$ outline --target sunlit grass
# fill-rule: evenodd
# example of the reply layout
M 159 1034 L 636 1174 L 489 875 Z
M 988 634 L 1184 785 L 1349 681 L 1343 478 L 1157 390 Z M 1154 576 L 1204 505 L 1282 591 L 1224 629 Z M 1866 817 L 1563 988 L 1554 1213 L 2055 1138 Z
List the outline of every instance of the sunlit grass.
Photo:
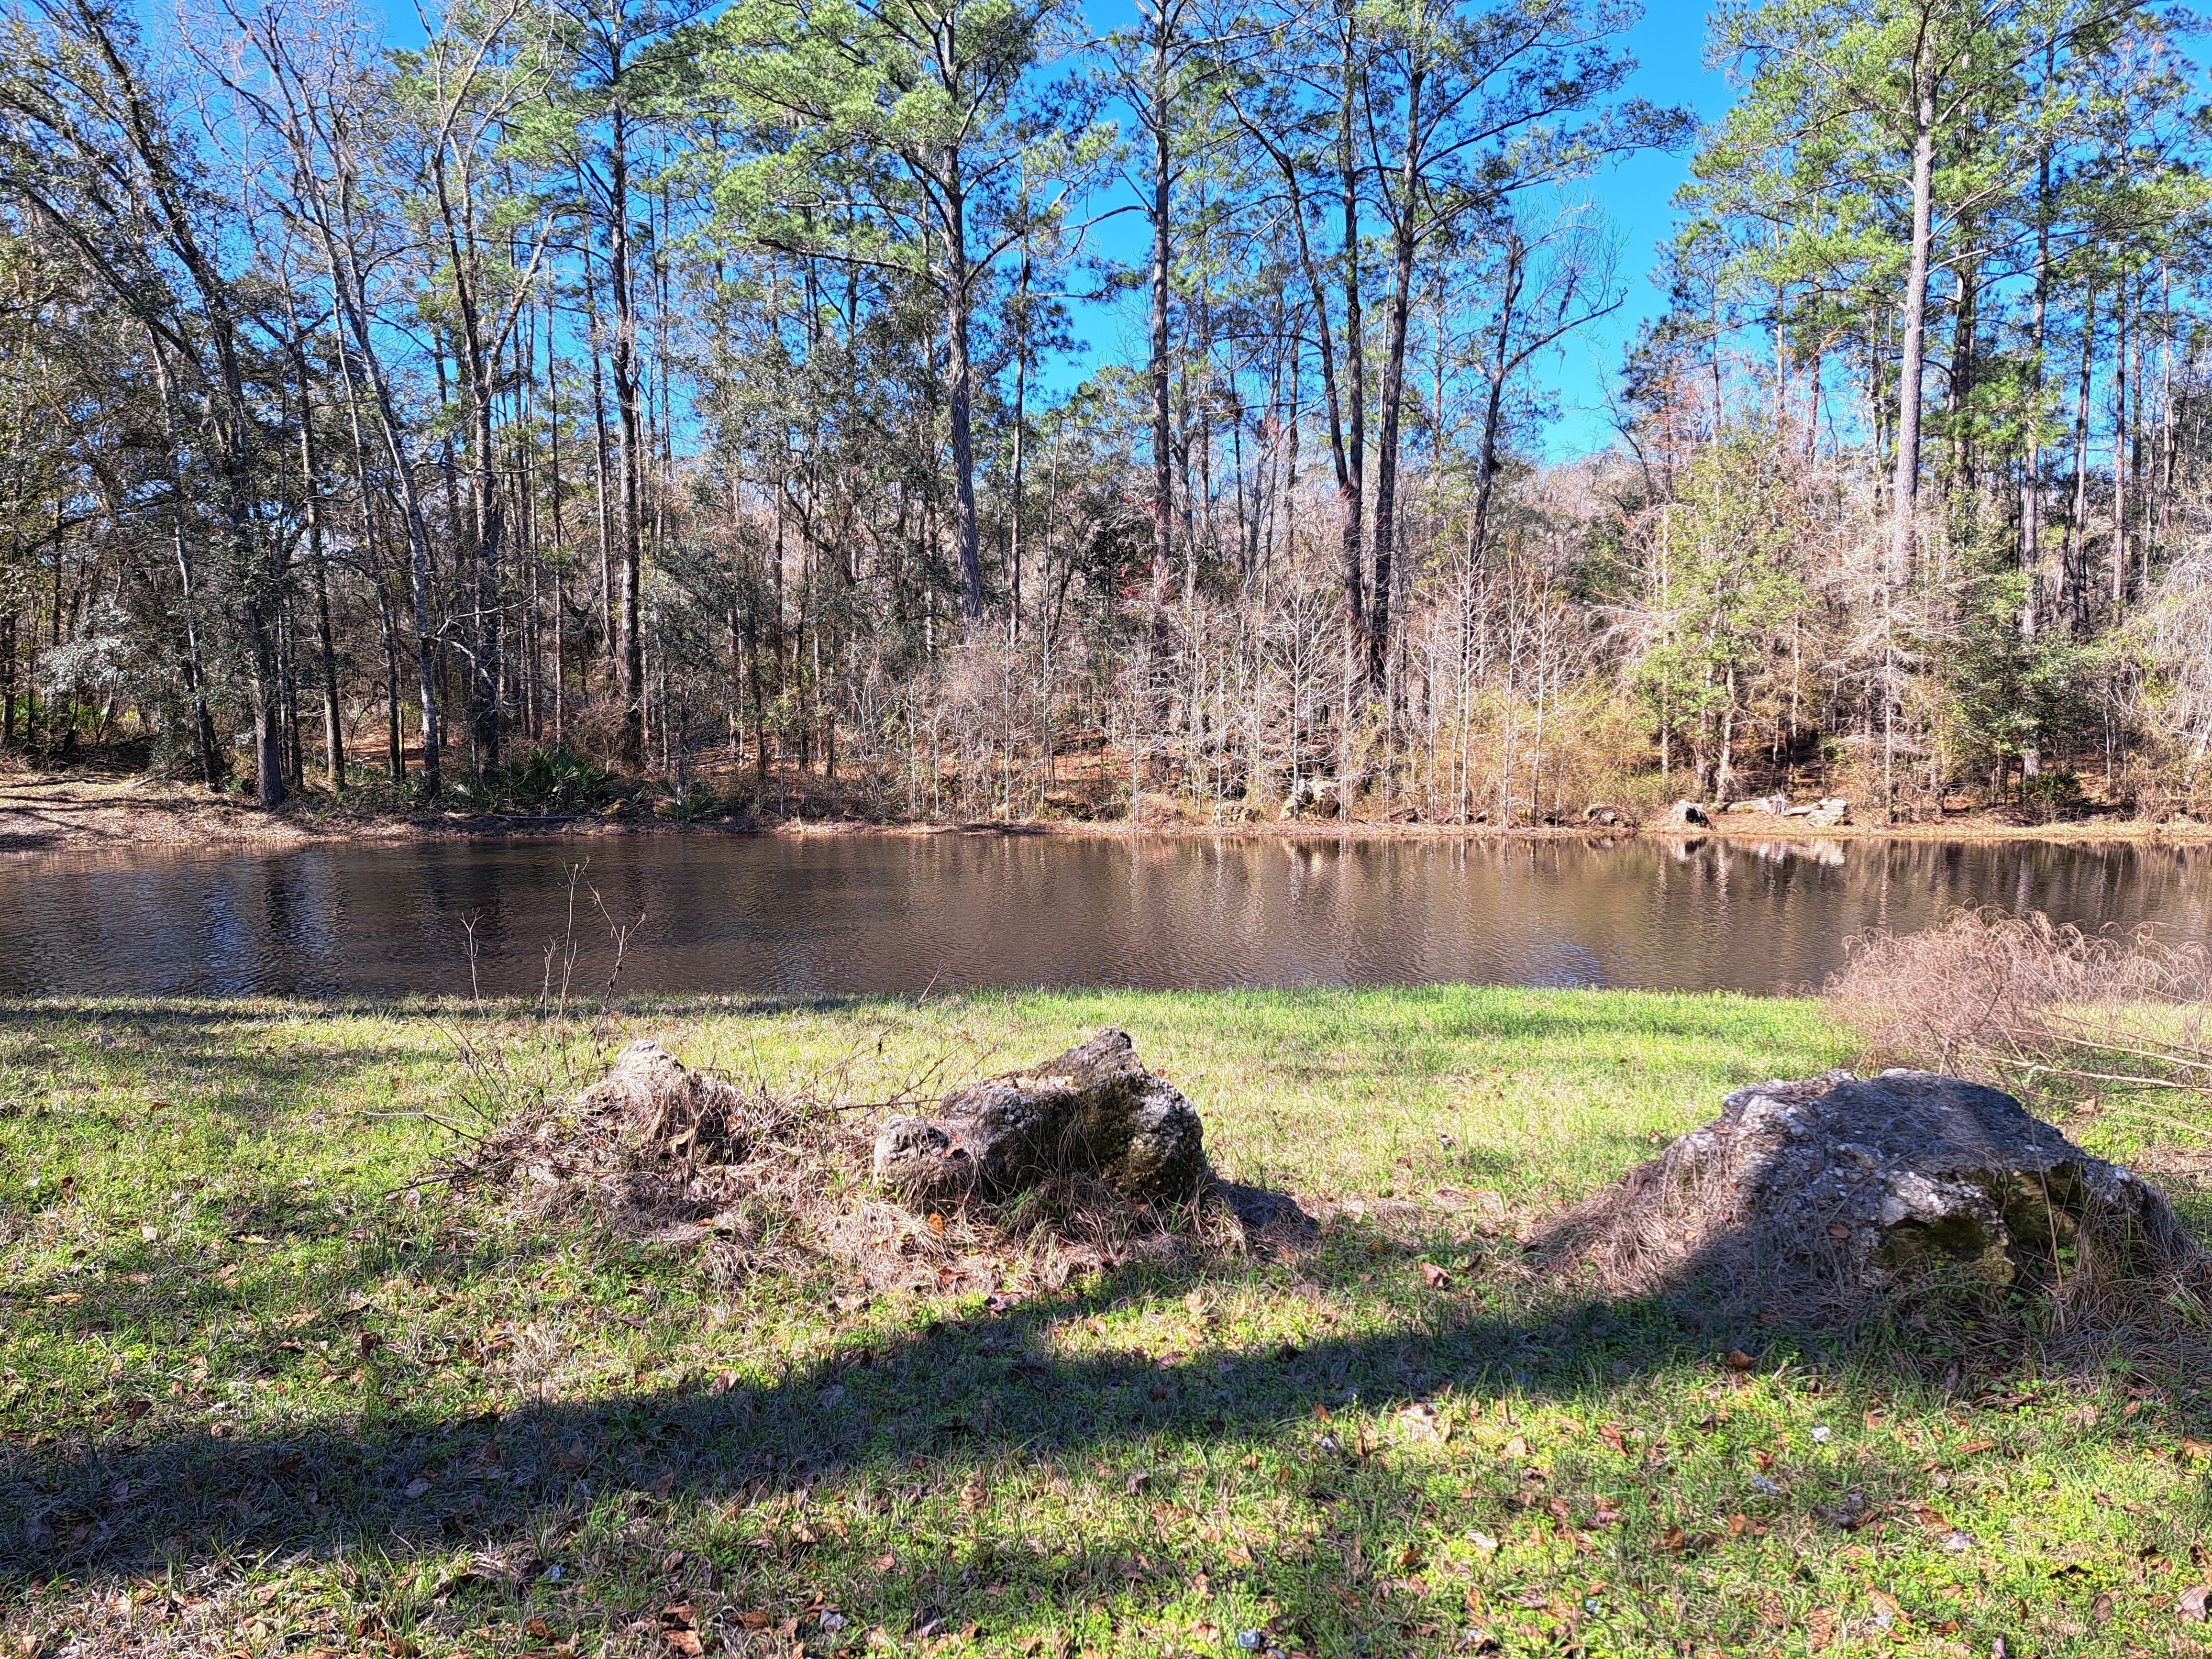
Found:
M 24 1651 L 381 1654 L 637 1653 L 915 1650 L 1140 1654 L 1234 1652 L 1241 1632 L 1284 1653 L 1808 1651 L 2080 1653 L 2198 1651 L 2174 1598 L 2204 1578 L 2203 1405 L 2187 1380 L 1966 1376 L 1948 1396 L 1893 1357 L 1661 1308 L 1529 1298 L 1512 1233 L 1711 1115 L 1728 1087 L 1849 1061 L 1852 1042 L 1807 1000 L 1447 988 L 1251 994 L 1042 994 L 794 1007 L 687 1000 L 553 1027 L 512 1009 L 238 1003 L 0 1005 L 0 1620 Z M 1311 1250 L 1127 1267 L 988 1314 L 988 1282 L 871 1299 L 834 1263 L 717 1290 L 691 1252 L 511 1219 L 424 1179 L 464 1129 L 544 1086 L 568 1089 L 635 1035 L 743 1079 L 878 1102 L 1042 1056 L 1109 1023 L 1199 1103 L 1224 1174 L 1298 1196 L 1328 1219 Z

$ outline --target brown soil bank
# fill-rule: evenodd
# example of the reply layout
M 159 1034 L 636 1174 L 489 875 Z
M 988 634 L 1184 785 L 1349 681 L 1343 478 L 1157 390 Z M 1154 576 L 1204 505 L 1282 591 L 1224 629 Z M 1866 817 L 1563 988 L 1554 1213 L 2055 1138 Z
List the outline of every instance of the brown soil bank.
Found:
M 2176 818 L 2160 823 L 2111 816 L 2046 823 L 2021 823 L 2009 809 L 1962 809 L 1918 822 L 1809 826 L 1804 818 L 1745 811 L 1715 814 L 1711 826 L 1605 827 L 1574 823 L 1502 831 L 1492 826 L 1416 823 L 1335 817 L 1251 824 L 1176 816 L 1164 797 L 1148 797 L 1143 818 L 886 822 L 867 816 L 858 799 L 791 787 L 778 789 L 764 801 L 768 812 L 711 805 L 678 814 L 665 794 L 629 786 L 614 800 L 575 811 L 486 812 L 405 805 L 369 793 L 335 802 L 325 793 L 307 791 L 274 813 L 202 787 L 143 776 L 45 773 L 0 767 L 0 853 L 227 845 L 277 847 L 319 842 L 544 834 L 672 833 L 990 833 L 1094 835 L 1139 829 L 1147 834 L 1379 839 L 1496 836 L 1581 838 L 1630 835 L 1739 839 L 2007 839 L 2070 842 L 2105 841 L 2212 841 L 2212 825 Z

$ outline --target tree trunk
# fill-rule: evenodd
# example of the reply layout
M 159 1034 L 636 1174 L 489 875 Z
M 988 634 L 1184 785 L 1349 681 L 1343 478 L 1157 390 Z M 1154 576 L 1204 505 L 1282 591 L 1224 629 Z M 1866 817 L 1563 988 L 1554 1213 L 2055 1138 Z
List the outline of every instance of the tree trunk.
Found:
M 1932 86 L 1916 84 L 1916 137 L 1912 161 L 1911 249 L 1903 319 L 1898 432 L 1893 489 L 1893 528 L 1886 579 L 1892 590 L 1900 590 L 1911 580 L 1915 548 L 1914 520 L 1917 501 L 1926 301 L 1930 259 L 1935 110 Z M 1922 82 L 1929 71 L 1916 68 L 1916 83 Z
M 1367 674 L 1371 684 L 1382 684 L 1388 658 L 1401 421 L 1416 251 L 1421 103 L 1425 76 L 1418 37 L 1422 24 L 1418 7 L 1409 30 L 1416 39 L 1410 44 L 1407 107 L 1394 237 L 1394 276 L 1389 310 L 1382 383 L 1373 538 L 1373 581 L 1367 617 Z
M 1147 116 L 1152 142 L 1152 249 L 1149 374 L 1152 402 L 1153 500 L 1151 505 L 1152 549 L 1152 601 L 1156 608 L 1165 605 L 1172 549 L 1173 446 L 1170 369 L 1169 366 L 1172 185 L 1167 57 L 1169 27 L 1165 0 L 1153 0 L 1153 50 L 1150 106 Z
M 620 434 L 617 531 L 621 561 L 618 668 L 621 715 L 617 742 L 617 762 L 633 774 L 644 765 L 644 659 L 641 607 L 641 506 L 644 435 L 641 428 L 628 204 L 629 173 L 625 113 L 618 103 L 611 112 L 608 195 L 611 240 L 610 292 L 616 323 L 611 365 Z
M 971 628 L 981 619 L 983 608 L 982 577 L 975 487 L 972 430 L 972 371 L 969 334 L 972 299 L 965 234 L 965 198 L 960 185 L 957 154 L 947 152 L 944 157 L 946 187 L 943 229 L 945 244 L 945 293 L 948 338 L 948 412 L 954 474 L 957 553 L 963 619 Z

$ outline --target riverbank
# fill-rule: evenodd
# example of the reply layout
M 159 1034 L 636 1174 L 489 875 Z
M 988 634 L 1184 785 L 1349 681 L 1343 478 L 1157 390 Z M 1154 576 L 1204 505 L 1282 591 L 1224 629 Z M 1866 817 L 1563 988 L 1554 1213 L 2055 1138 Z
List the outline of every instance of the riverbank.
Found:
M 2039 823 L 2009 822 L 2002 811 L 1957 810 L 1937 821 L 1814 827 L 1804 818 L 1752 812 L 1719 812 L 1710 826 L 1616 828 L 1581 824 L 1517 828 L 1321 818 L 1258 823 L 1217 823 L 1172 817 L 1160 805 L 1145 818 L 886 822 L 860 817 L 828 800 L 766 817 L 693 799 L 680 805 L 663 795 L 640 793 L 578 811 L 483 811 L 399 805 L 369 793 L 336 800 L 320 792 L 307 792 L 272 813 L 245 799 L 159 779 L 0 769 L 0 853 L 235 846 L 270 848 L 313 844 L 544 836 L 578 837 L 650 834 L 1151 836 L 1338 841 L 1644 837 L 1808 842 L 1881 840 L 2212 844 L 2212 823 L 2108 817 Z
M 2145 1357 L 2067 1381 L 1903 1328 L 1871 1350 L 1763 1324 L 1542 1291 L 1526 1275 L 1515 1236 L 1711 1115 L 1728 1086 L 1850 1060 L 1854 1043 L 1808 1000 L 1447 988 L 1162 995 L 1088 993 L 813 1004 L 676 1000 L 558 1024 L 509 1006 L 271 1002 L 0 1002 L 0 1629 L 19 1653 L 652 1656 L 724 1653 L 1234 1654 L 1403 1652 L 1794 1653 L 1863 1638 L 1936 1653 L 2202 1652 L 2179 1599 L 2203 1580 L 2204 1401 Z M 438 1180 L 441 1158 L 544 1091 L 567 1092 L 639 1036 L 777 1097 L 809 1094 L 863 1123 L 949 1083 L 1041 1056 L 1110 1023 L 1199 1104 L 1219 1170 L 1297 1203 L 1317 1226 L 1066 1268 L 954 1222 L 920 1286 L 866 1284 L 765 1211 L 738 1218 L 733 1240 L 640 1241 Z M 2112 1112 L 2072 1127 L 2100 1152 L 2151 1152 Z

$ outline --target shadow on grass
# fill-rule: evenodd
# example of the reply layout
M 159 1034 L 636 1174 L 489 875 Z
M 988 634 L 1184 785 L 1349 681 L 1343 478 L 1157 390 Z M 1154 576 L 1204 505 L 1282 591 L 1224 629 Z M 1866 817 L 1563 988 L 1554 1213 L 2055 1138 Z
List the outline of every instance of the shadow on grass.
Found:
M 1552 1566 L 1526 1579 L 1520 1605 L 1568 1624 L 1614 1616 L 1557 1603 L 1553 1583 L 1710 1548 L 1732 1526 L 1844 1543 L 1894 1527 L 1915 1540 L 1925 1479 L 1906 1449 L 1780 1473 L 1787 1490 L 1764 1490 L 1745 1474 L 1725 1493 L 1681 1488 L 1666 1443 L 1473 1451 L 1443 1471 L 1425 1454 L 1437 1401 L 1465 1432 L 1504 1395 L 1603 1413 L 1645 1382 L 1720 1394 L 1739 1378 L 1719 1356 L 1747 1346 L 1766 1372 L 1827 1364 L 1797 1386 L 1851 1395 L 1818 1339 L 1716 1318 L 1670 1302 L 1556 1298 L 1540 1315 L 1499 1316 L 1449 1293 L 1403 1302 L 1393 1328 L 1256 1352 L 1074 1356 L 1056 1338 L 1095 1316 L 1279 1270 L 1218 1262 L 1210 1270 L 1138 1264 L 1096 1278 L 1084 1291 L 878 1334 L 848 1329 L 849 1346 L 760 1388 L 682 1385 L 464 1416 L 418 1410 L 398 1380 L 371 1380 L 359 1418 L 231 1438 L 198 1429 L 86 1446 L 12 1448 L 0 1467 L 0 1585 L 360 1549 L 405 1559 L 471 1547 L 522 1551 L 521 1588 L 609 1499 L 635 1560 L 623 1582 L 640 1609 L 734 1574 L 754 1597 L 805 1606 L 803 1586 L 894 1631 L 1000 1624 L 1008 1606 L 1131 1609 L 1184 1595 L 1199 1575 L 1279 1607 L 1282 1640 L 1347 1654 L 1380 1629 L 1437 1637 L 1439 1613 L 1413 1547 L 1392 1540 L 1520 1516 L 1557 1542 Z M 1075 1546 L 1034 1542 L 1023 1516 L 990 1510 L 989 1481 L 1041 1456 L 1095 1473 L 1109 1504 Z M 1224 1480 L 1256 1483 L 1284 1507 L 1268 1547 L 1242 1550 L 1204 1532 L 1206 1503 Z M 888 1521 L 897 1547 L 806 1522 L 806 1501 L 847 1500 Z M 1316 1256 L 1302 1264 L 1350 1291 L 1361 1251 L 1337 1273 Z M 1279 1278 L 1276 1290 L 1327 1297 L 1322 1281 Z M 1455 1270 L 1480 1272 L 1480 1247 L 1460 1246 Z M 1730 1432 L 1709 1418 L 1679 1437 Z M 1389 1257 L 1382 1270 L 1416 1278 L 1413 1262 Z M 975 1514 L 943 1518 L 956 1492 Z M 911 1524 L 933 1502 L 937 1523 Z

